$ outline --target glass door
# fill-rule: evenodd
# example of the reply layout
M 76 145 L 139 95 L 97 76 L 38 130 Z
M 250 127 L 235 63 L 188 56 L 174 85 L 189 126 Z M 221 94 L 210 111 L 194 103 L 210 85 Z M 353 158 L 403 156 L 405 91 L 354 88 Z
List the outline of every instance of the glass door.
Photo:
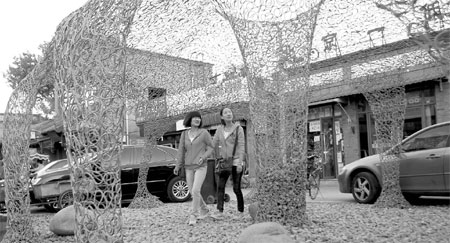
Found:
M 336 178 L 336 165 L 335 161 L 334 142 L 334 128 L 333 130 L 334 125 L 333 118 L 321 118 L 321 139 L 322 153 L 323 169 L 324 167 L 323 176 L 325 178 Z

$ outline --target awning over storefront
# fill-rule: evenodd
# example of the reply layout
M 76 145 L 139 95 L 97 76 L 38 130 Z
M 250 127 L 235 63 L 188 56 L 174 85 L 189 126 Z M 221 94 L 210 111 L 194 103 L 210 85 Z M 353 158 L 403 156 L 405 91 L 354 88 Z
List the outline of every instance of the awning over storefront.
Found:
M 220 124 L 221 123 L 221 119 L 219 113 L 217 112 L 215 113 L 211 113 L 203 115 L 202 114 L 203 125 L 204 127 L 214 125 Z
M 332 98 L 334 99 L 329 99 L 320 101 L 312 102 L 308 104 L 309 107 L 322 105 L 326 104 L 335 103 L 339 105 L 342 110 L 346 115 L 348 120 L 351 122 L 351 119 L 348 113 L 344 107 L 342 106 L 347 104 L 347 101 L 342 98 Z
M 330 99 L 319 101 L 309 103 L 309 106 L 315 106 L 324 104 L 333 103 L 347 104 L 347 101 L 343 100 L 345 99 L 339 98 L 332 98 L 334 99 Z
M 249 119 L 250 113 L 249 106 L 249 102 L 236 102 L 234 103 L 224 104 L 220 106 L 212 107 L 207 109 L 199 110 L 202 115 L 203 121 L 202 127 L 208 127 L 220 124 L 220 118 L 219 111 L 224 107 L 229 107 L 233 112 L 235 121 L 240 121 Z M 164 124 L 169 124 L 170 127 L 168 129 L 166 135 L 170 133 L 179 133 L 175 125 L 177 121 L 183 120 L 187 112 L 185 113 L 170 117 L 160 118 L 156 122 Z M 145 124 L 151 124 L 148 120 L 137 125 L 145 127 Z
M 42 137 L 35 139 L 31 139 L 30 141 L 30 145 L 39 144 L 41 142 L 46 141 L 52 139 L 49 137 Z

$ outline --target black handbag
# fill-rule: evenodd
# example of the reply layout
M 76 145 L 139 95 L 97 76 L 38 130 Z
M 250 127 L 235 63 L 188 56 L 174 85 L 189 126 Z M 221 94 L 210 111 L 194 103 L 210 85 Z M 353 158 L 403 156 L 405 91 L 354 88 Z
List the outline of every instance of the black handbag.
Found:
M 234 145 L 233 150 L 232 156 L 228 158 L 217 158 L 216 161 L 215 169 L 215 173 L 219 174 L 223 172 L 230 172 L 231 174 L 233 163 L 233 158 L 235 154 L 238 141 L 238 131 L 236 127 L 236 136 Z

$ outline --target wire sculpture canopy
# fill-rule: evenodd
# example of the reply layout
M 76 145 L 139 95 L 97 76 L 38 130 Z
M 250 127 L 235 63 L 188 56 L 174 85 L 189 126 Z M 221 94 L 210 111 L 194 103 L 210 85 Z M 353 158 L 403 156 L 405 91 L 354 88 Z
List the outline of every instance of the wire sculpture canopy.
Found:
M 82 7 L 65 18 L 60 24 L 39 63 L 14 91 L 10 98 L 6 112 L 4 142 L 6 203 L 9 229 L 5 239 L 12 241 L 29 241 L 39 236 L 31 229 L 28 156 L 31 116 L 39 86 L 55 83 L 58 115 L 63 118 L 76 216 L 76 241 L 81 242 L 123 242 L 122 228 L 120 176 L 120 155 L 123 144 L 125 117 L 132 116 L 145 127 L 145 148 L 141 158 L 137 192 L 131 207 L 150 208 L 158 206 L 160 202 L 148 192 L 146 180 L 154 146 L 174 121 L 181 118 L 188 111 L 199 110 L 215 114 L 220 107 L 236 107 L 249 106 L 249 112 L 233 111 L 248 122 L 249 134 L 253 137 L 248 146 L 254 153 L 253 158 L 259 169 L 255 198 L 259 203 L 258 221 L 274 220 L 293 225 L 306 224 L 305 182 L 306 174 L 308 105 L 311 97 L 317 98 L 321 87 L 347 84 L 366 97 L 375 117 L 379 152 L 383 152 L 383 171 L 390 171 L 383 178 L 388 197 L 381 197 L 381 202 L 390 202 L 394 195 L 399 195 L 398 178 L 398 151 L 386 150 L 399 142 L 405 111 L 405 83 L 397 74 L 417 65 L 435 65 L 442 69 L 431 78 L 449 74 L 449 1 L 383 1 L 360 0 L 359 4 L 346 0 L 327 1 L 261 0 L 180 0 L 169 1 L 151 0 L 115 1 L 90 0 Z M 397 44 L 410 36 L 420 44 L 421 49 L 404 41 L 407 51 L 390 55 L 375 52 L 387 45 Z M 404 206 L 399 196 L 394 202 Z M 355 60 L 344 59 L 346 55 L 353 56 Z

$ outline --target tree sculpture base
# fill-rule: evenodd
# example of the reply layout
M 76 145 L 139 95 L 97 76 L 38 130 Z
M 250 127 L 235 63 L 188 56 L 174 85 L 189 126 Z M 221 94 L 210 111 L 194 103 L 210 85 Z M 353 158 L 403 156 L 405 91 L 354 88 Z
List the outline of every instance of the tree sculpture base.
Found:
M 150 209 L 159 207 L 163 205 L 164 203 L 160 201 L 157 197 L 150 194 L 146 194 L 148 195 L 140 195 L 139 197 L 135 197 L 132 202 L 128 207 L 128 208 L 137 209 Z

